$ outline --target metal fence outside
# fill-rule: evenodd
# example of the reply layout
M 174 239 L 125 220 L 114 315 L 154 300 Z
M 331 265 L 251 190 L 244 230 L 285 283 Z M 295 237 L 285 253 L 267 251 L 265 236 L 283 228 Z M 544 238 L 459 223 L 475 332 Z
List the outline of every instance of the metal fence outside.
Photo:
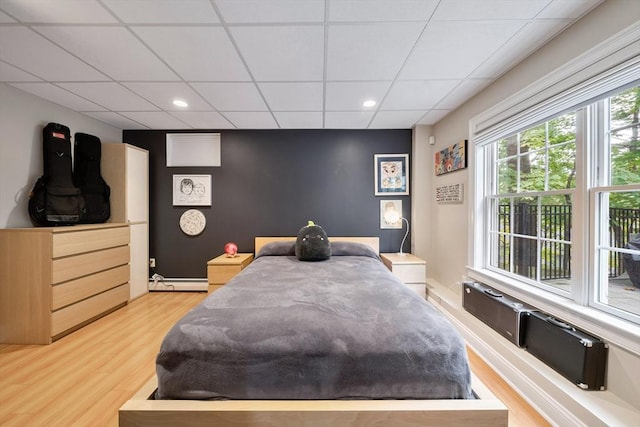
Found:
M 541 238 L 540 280 L 567 279 L 571 277 L 571 245 L 561 242 L 571 240 L 571 205 L 540 205 Z M 514 273 L 536 279 L 537 259 L 537 240 L 524 237 L 514 237 L 512 244 L 506 239 L 500 239 L 498 261 L 500 268 L 509 269 L 510 250 L 513 250 Z M 524 203 L 514 205 L 512 217 L 509 204 L 498 205 L 498 222 L 499 230 L 512 234 L 537 237 L 538 206 Z M 609 234 L 611 247 L 625 248 L 631 234 L 640 233 L 640 209 L 612 208 L 609 211 Z M 622 253 L 610 251 L 609 262 L 609 277 L 617 277 L 623 274 L 625 270 Z

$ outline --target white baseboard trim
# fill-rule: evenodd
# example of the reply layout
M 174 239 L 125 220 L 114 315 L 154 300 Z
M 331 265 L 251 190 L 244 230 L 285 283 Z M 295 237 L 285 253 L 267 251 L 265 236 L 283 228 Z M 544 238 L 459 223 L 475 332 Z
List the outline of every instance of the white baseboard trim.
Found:
M 184 291 L 207 292 L 209 287 L 208 283 L 206 279 L 176 279 L 174 278 L 166 279 L 157 282 L 152 280 L 149 281 L 149 291 Z
M 461 297 L 443 286 L 429 282 L 426 298 L 442 311 L 459 330 L 471 348 L 537 411 L 553 425 L 560 426 L 632 426 L 640 417 L 640 409 L 632 407 L 609 391 L 586 391 L 580 389 L 524 349 L 517 347 L 461 307 Z

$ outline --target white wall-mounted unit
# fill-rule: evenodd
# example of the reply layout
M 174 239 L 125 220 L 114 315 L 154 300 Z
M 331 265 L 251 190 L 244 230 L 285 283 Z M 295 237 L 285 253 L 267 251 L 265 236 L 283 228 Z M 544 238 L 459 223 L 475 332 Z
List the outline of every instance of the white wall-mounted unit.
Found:
M 212 167 L 217 167 L 221 166 L 221 146 L 219 133 L 166 133 L 166 167 L 195 167 L 199 166 Z

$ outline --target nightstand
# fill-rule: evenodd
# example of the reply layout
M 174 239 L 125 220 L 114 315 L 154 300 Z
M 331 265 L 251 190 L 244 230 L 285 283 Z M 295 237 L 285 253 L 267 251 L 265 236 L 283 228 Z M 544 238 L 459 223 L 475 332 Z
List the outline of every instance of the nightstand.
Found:
M 383 262 L 391 272 L 422 297 L 426 297 L 426 262 L 420 258 L 414 255 L 406 253 L 402 255 L 398 253 L 380 253 Z
M 237 274 L 251 263 L 253 259 L 253 253 L 239 253 L 234 257 L 228 257 L 223 254 L 207 262 L 207 273 L 209 285 L 223 285 L 233 278 Z

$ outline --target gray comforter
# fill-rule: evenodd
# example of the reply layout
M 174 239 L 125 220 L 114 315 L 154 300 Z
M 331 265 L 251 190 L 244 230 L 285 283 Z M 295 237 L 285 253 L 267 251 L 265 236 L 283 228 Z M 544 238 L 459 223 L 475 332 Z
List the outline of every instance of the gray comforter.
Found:
M 225 286 L 207 298 L 175 324 L 163 341 L 157 360 L 158 388 L 155 399 L 404 399 L 445 399 L 472 398 L 469 369 L 463 340 L 445 317 L 391 274 L 374 253 L 360 248 L 353 250 L 336 251 L 328 261 L 304 262 L 291 255 L 260 256 Z

